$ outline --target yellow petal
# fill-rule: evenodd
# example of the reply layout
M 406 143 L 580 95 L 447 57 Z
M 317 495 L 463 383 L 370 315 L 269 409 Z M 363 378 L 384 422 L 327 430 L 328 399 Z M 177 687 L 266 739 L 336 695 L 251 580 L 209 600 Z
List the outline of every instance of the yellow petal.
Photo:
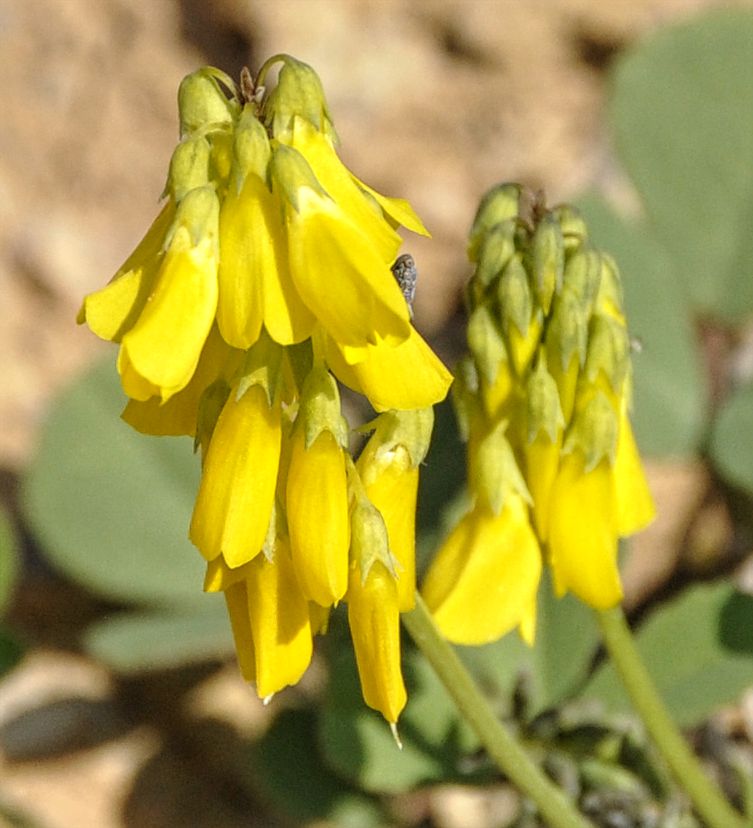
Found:
M 520 625 L 531 634 L 531 607 L 534 602 L 541 572 L 541 556 L 538 543 L 530 524 L 526 505 L 520 496 L 510 493 L 498 517 L 486 509 L 476 508 L 464 516 L 441 547 L 428 572 L 421 591 L 440 629 L 449 640 L 461 644 L 476 645 L 491 642 Z
M 298 428 L 293 436 L 287 480 L 287 518 L 293 564 L 302 589 L 307 598 L 323 606 L 329 606 L 338 602 L 346 593 L 348 577 L 348 552 L 350 536 L 347 481 L 343 452 L 329 431 L 322 431 L 309 448 L 305 447 L 304 428 Z
M 133 365 L 126 350 L 121 347 L 118 354 L 117 369 L 121 378 L 121 384 L 124 392 L 129 398 L 139 401 L 145 401 L 161 393 L 161 389 L 141 376 L 136 370 Z
M 168 201 L 142 240 L 113 278 L 105 287 L 85 297 L 78 318 L 79 323 L 86 322 L 93 333 L 106 340 L 119 342 L 124 334 L 133 327 L 151 291 L 162 260 L 161 252 L 166 233 L 174 217 L 175 211 L 173 203 Z
M 410 331 L 408 306 L 388 266 L 379 256 L 372 239 L 363 234 L 334 203 L 307 188 L 301 188 L 299 200 L 299 213 L 291 208 L 288 229 L 288 244 L 291 274 L 299 295 L 328 332 L 339 343 L 360 347 L 380 337 L 395 345 L 406 339 Z
M 655 506 L 646 479 L 636 444 L 632 428 L 627 413 L 622 414 L 616 453 L 614 472 L 617 502 L 617 531 L 620 537 L 626 537 L 646 527 L 655 518 Z
M 390 551 L 399 563 L 396 568 L 397 580 L 398 606 L 401 613 L 413 609 L 415 602 L 415 520 L 419 470 L 411 465 L 409 454 L 401 445 L 394 450 L 386 453 L 380 460 L 365 467 L 364 459 L 366 455 L 362 454 L 357 467 L 363 481 L 368 498 L 381 514 L 387 529 Z
M 384 196 L 354 176 L 352 176 L 357 185 L 371 196 L 394 222 L 417 234 L 429 237 L 431 235 L 411 206 L 408 201 L 398 198 Z
M 617 508 L 612 468 L 606 459 L 590 472 L 584 472 L 584 459 L 581 452 L 577 450 L 562 456 L 559 471 L 552 488 L 549 521 L 549 539 L 550 561 L 556 590 L 560 595 L 569 590 L 595 609 L 606 609 L 614 606 L 623 598 L 617 562 Z
M 264 389 L 255 384 L 238 401 L 232 392 L 219 417 L 207 453 L 190 529 L 190 538 L 208 561 L 222 554 L 229 567 L 240 566 L 255 557 L 261 549 L 266 536 L 273 504 L 280 451 L 281 425 L 279 405 L 269 406 Z
M 318 131 L 306 119 L 295 117 L 290 145 L 302 154 L 312 169 L 319 183 L 338 206 L 372 243 L 382 263 L 388 265 L 393 262 L 402 242 L 401 238 L 384 218 L 381 211 L 363 192 L 366 188 L 356 183 L 348 170 L 339 159 L 329 138 Z
M 216 327 L 213 327 L 207 339 L 195 372 L 188 385 L 182 390 L 163 403 L 159 396 L 153 396 L 146 400 L 130 399 L 121 416 L 134 429 L 145 434 L 165 436 L 196 435 L 197 415 L 201 398 L 206 388 L 222 375 L 229 380 L 243 353 L 230 348 L 221 337 Z
M 266 698 L 287 686 L 297 683 L 310 663 L 312 652 L 312 633 L 310 624 L 309 605 L 298 584 L 286 546 L 278 540 L 274 561 L 269 561 L 263 554 L 251 563 L 246 584 L 251 627 L 254 643 L 257 692 L 260 698 Z
M 526 480 L 533 502 L 534 523 L 539 537 L 542 542 L 547 541 L 551 489 L 557 474 L 561 445 L 561 438 L 552 443 L 545 431 L 541 430 L 531 442 L 526 441 L 524 450 L 526 461 Z
M 230 620 L 238 664 L 242 675 L 245 681 L 252 682 L 256 681 L 255 652 L 249 616 L 248 598 L 245 581 L 240 581 L 229 587 L 225 592 L 226 603 Z
M 137 323 L 123 338 L 122 347 L 137 374 L 161 389 L 163 400 L 186 386 L 194 372 L 202 349 L 214 319 L 217 302 L 217 259 L 214 245 L 209 239 L 194 247 L 187 229 L 179 226 L 161 267 L 156 286 Z
M 367 397 L 375 410 L 380 412 L 392 409 L 408 410 L 428 407 L 441 401 L 446 395 L 452 380 L 451 374 L 415 329 L 411 326 L 409 338 L 395 347 L 384 342 L 366 347 L 365 358 L 360 362 L 351 365 L 345 360 L 341 346 L 330 339 L 327 343 L 326 359 L 333 372 L 341 382 Z
M 380 562 L 375 561 L 363 583 L 359 567 L 351 566 L 347 596 L 349 624 L 353 641 L 364 700 L 368 706 L 381 712 L 388 722 L 395 723 L 407 700 L 400 664 L 400 634 L 397 590 L 394 578 Z
M 280 207 L 262 179 L 251 172 L 246 178 L 241 192 L 236 195 L 232 188 L 224 200 L 220 218 L 220 248 L 218 322 L 223 336 L 229 344 L 239 348 L 248 348 L 257 341 L 263 322 L 274 340 L 285 346 L 301 341 L 310 335 L 315 320 L 296 292 L 290 276 Z

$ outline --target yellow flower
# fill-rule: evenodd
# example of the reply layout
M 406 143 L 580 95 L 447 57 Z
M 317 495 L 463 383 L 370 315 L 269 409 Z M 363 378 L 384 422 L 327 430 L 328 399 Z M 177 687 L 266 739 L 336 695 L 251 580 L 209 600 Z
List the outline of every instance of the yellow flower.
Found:
M 254 385 L 238 398 L 237 391 L 231 392 L 214 430 L 205 459 L 200 486 L 190 528 L 190 538 L 208 561 L 222 555 L 228 566 L 237 567 L 251 560 L 261 551 L 267 532 L 273 505 L 280 452 L 281 430 L 281 416 L 279 403 L 270 404 L 263 386 Z
M 517 627 L 521 627 L 525 638 L 533 637 L 530 625 L 531 608 L 535 601 L 542 566 L 539 545 L 530 523 L 527 505 L 519 495 L 509 494 L 498 516 L 484 506 L 477 506 L 464 516 L 445 541 L 433 561 L 422 586 L 422 594 L 440 629 L 448 639 L 458 644 L 475 645 L 491 642 Z
M 396 722 L 407 701 L 407 697 L 400 666 L 400 640 L 399 605 L 397 585 L 394 577 L 381 562 L 375 561 L 364 577 L 358 564 L 351 565 L 347 596 L 349 624 L 355 651 L 362 691 L 366 704 L 382 713 L 385 719 L 392 724 Z

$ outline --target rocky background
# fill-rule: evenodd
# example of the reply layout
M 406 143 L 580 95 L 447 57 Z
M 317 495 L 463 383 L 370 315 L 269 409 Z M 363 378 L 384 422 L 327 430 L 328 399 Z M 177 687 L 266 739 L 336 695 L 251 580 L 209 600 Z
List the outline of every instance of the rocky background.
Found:
M 104 284 L 152 220 L 177 134 L 176 89 L 181 77 L 204 63 L 217 65 L 236 77 L 243 64 L 254 70 L 271 54 L 286 51 L 314 65 L 324 82 L 346 162 L 359 176 L 383 192 L 409 198 L 434 236 L 408 241 L 421 273 L 416 304 L 417 326 L 435 338 L 458 309 L 461 286 L 468 275 L 464 240 L 479 197 L 492 183 L 514 179 L 545 189 L 550 202 L 570 198 L 593 186 L 625 200 L 631 197 L 613 161 L 604 110 L 609 65 L 615 55 L 660 26 L 719 3 L 701 0 L 214 0 L 0 0 L 0 148 L 0 495 L 13 506 L 18 475 L 30 457 L 50 398 L 107 348 L 73 322 L 82 295 Z M 74 696 L 92 701 L 83 720 L 70 705 L 37 726 L 55 754 L 54 732 L 79 733 L 82 749 L 48 761 L 24 761 L 23 743 L 0 770 L 0 797 L 44 828 L 139 826 L 238 826 L 271 824 L 256 814 L 247 794 L 225 789 L 221 754 L 213 768 L 195 767 L 192 751 L 169 726 L 170 688 L 128 687 L 130 704 L 160 711 L 161 719 L 86 751 L 87 733 L 109 727 L 116 738 L 123 723 L 111 703 L 116 692 L 111 676 L 61 643 L 72 613 L 65 587 L 22 591 L 16 614 L 38 629 L 43 643 L 0 688 L 0 723 L 33 704 Z M 197 675 L 191 710 L 225 721 L 228 733 L 247 735 L 259 727 L 257 706 L 232 669 L 207 685 Z M 457 799 L 445 792 L 421 806 L 438 826 L 485 826 L 490 805 L 465 799 L 457 817 Z M 692 469 L 656 468 L 652 478 L 657 494 L 672 492 L 675 522 L 700 487 Z M 636 591 L 658 565 L 650 554 L 644 569 L 631 574 Z M 665 518 L 653 536 L 665 539 L 673 524 Z

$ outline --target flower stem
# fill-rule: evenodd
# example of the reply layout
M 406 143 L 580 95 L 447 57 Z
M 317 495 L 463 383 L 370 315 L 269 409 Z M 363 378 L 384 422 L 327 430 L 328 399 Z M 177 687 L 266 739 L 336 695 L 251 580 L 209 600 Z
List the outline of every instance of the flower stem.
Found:
M 745 828 L 747 823 L 742 816 L 733 809 L 706 775 L 670 716 L 637 650 L 622 609 L 618 607 L 596 613 L 604 642 L 625 689 L 651 737 L 679 785 L 687 791 L 698 813 L 710 828 Z
M 571 801 L 542 773 L 499 720 L 464 666 L 453 648 L 440 633 L 420 595 L 416 594 L 416 608 L 402 616 L 404 624 L 413 639 L 435 671 L 463 716 L 475 732 L 497 766 L 517 788 L 535 802 L 547 825 L 557 828 L 593 828 L 593 823 L 577 813 Z

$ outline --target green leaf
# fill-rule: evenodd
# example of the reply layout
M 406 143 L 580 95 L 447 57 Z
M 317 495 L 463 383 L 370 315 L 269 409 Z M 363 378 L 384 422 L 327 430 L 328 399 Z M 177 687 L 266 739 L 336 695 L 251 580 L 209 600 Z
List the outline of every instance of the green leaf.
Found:
M 164 669 L 226 657 L 233 653 L 233 642 L 224 602 L 218 594 L 203 595 L 207 605 L 203 611 L 191 614 L 143 613 L 123 613 L 96 623 L 88 628 L 83 639 L 84 648 L 94 657 L 121 673 L 134 673 L 158 669 Z
M 710 453 L 720 472 L 734 484 L 753 492 L 753 384 L 736 390 L 723 406 L 713 428 L 710 444 Z
M 646 227 L 619 217 L 603 200 L 590 195 L 579 203 L 596 246 L 614 256 L 623 277 L 626 311 L 630 333 L 643 345 L 633 356 L 634 374 L 634 395 L 633 418 L 637 439 L 642 451 L 655 456 L 683 456 L 695 453 L 703 423 L 703 382 L 688 302 L 681 288 L 670 258 Z
M 404 652 L 403 667 L 409 700 L 398 724 L 403 750 L 398 749 L 386 720 L 363 703 L 352 649 L 343 647 L 332 662 L 328 694 L 320 721 L 320 743 L 327 762 L 339 774 L 367 791 L 385 793 L 404 792 L 426 782 L 461 778 L 460 760 L 479 744 L 465 723 L 460 721 L 455 706 L 429 665 L 416 652 Z
M 19 547 L 15 531 L 10 517 L 5 509 L 0 506 L 0 612 L 7 606 L 18 578 L 19 568 Z
M 753 678 L 753 597 L 739 592 L 726 582 L 693 587 L 659 609 L 637 630 L 636 641 L 641 657 L 675 720 L 682 726 L 691 726 L 700 722 L 719 706 L 733 701 L 750 685 Z M 630 705 L 612 665 L 606 662 L 597 672 L 584 691 L 584 697 L 601 700 L 611 711 L 629 710 Z
M 118 418 L 124 402 L 113 365 L 109 362 L 99 366 L 66 391 L 53 408 L 43 434 L 41 448 L 23 484 L 22 501 L 28 520 L 51 561 L 72 579 L 111 599 L 186 606 L 200 604 L 204 568 L 200 556 L 186 538 L 199 470 L 188 439 L 146 437 L 136 433 Z
M 24 647 L 11 631 L 7 629 L 4 625 L 0 625 L 0 676 L 14 668 L 20 661 L 24 653 Z
M 261 740 L 253 748 L 251 765 L 256 785 L 277 810 L 301 825 L 320 819 L 340 828 L 377 828 L 385 824 L 385 818 L 376 801 L 350 787 L 332 773 L 322 761 L 317 744 L 317 716 L 315 711 L 306 709 L 288 709 L 280 712 Z
M 626 55 L 616 66 L 612 114 L 619 154 L 640 194 L 658 240 L 666 246 L 697 310 L 736 320 L 753 310 L 753 234 L 749 231 L 753 223 L 753 85 L 750 80 L 753 15 L 749 10 L 725 10 L 694 18 L 690 23 L 662 30 Z

